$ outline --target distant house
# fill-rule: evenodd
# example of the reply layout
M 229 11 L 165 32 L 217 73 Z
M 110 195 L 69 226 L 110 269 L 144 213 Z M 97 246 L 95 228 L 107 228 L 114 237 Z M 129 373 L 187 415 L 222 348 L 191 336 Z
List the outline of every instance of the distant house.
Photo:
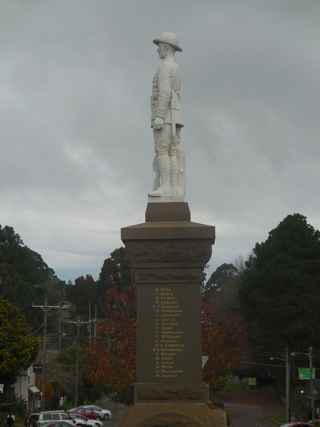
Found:
M 17 399 L 21 399 L 25 401 L 27 406 L 27 410 L 34 411 L 40 409 L 41 395 L 40 391 L 35 384 L 36 378 L 32 364 L 28 369 L 24 371 L 18 376 L 16 381 L 14 385 L 14 392 Z

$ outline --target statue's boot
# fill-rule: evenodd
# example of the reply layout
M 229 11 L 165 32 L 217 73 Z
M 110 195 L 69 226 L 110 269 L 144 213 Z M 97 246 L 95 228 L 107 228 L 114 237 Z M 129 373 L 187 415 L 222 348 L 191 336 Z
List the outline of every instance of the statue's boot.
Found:
M 160 186 L 155 190 L 149 193 L 149 196 L 152 197 L 171 196 L 170 176 L 170 162 L 168 154 L 159 154 L 158 163 L 160 178 Z

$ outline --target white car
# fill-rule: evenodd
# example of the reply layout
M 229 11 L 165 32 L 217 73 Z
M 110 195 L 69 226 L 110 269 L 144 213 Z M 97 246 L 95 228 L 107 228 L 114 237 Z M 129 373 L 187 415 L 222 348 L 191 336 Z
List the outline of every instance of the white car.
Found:
M 106 419 L 110 419 L 112 418 L 112 414 L 110 410 L 104 409 L 98 406 L 94 405 L 83 405 L 79 408 L 82 408 L 86 410 L 93 411 L 99 418 L 103 420 Z
M 45 422 L 41 424 L 41 427 L 67 427 L 74 426 L 74 424 L 69 422 L 70 421 L 64 420 L 55 420 L 51 421 Z
M 70 425 L 70 426 L 74 426 L 74 424 L 72 420 L 68 414 L 66 412 L 62 411 L 43 411 L 39 413 L 37 424 L 38 427 L 45 427 L 49 424 L 56 422 L 62 421 Z
M 73 412 L 69 413 L 69 414 L 76 426 L 83 427 L 103 427 L 103 422 L 97 419 L 96 420 L 92 419 L 90 419 L 78 413 L 75 412 L 71 413 Z

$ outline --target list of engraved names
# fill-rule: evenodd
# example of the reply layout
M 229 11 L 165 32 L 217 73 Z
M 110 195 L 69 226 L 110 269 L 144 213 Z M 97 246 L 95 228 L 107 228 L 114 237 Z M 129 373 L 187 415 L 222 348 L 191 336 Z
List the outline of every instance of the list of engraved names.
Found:
M 176 379 L 184 372 L 179 365 L 177 360 L 185 348 L 184 337 L 184 332 L 182 329 L 182 308 L 175 293 L 174 288 L 168 287 L 156 287 L 154 290 L 154 300 L 153 304 L 154 318 L 154 343 L 153 348 L 155 377 L 160 380 L 165 380 Z

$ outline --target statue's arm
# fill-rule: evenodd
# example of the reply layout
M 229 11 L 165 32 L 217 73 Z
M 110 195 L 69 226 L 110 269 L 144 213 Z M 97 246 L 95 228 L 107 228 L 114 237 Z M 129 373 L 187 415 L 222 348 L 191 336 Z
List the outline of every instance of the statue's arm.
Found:
M 169 109 L 170 105 L 171 92 L 170 69 L 166 64 L 161 64 L 159 71 L 159 93 L 158 106 L 157 110 L 156 117 L 164 120 Z

